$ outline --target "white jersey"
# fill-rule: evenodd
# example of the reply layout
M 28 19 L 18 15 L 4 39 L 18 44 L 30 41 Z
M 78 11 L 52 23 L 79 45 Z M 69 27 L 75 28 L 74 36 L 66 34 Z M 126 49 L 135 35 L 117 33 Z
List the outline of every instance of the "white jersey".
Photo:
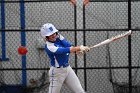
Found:
M 45 46 L 45 50 L 47 53 L 51 61 L 50 64 L 51 62 L 51 66 L 58 67 L 64 66 L 64 67 L 69 65 L 68 62 L 70 51 L 71 44 L 65 39 L 61 40 L 58 38 L 57 38 L 55 42 L 51 42 L 47 41 Z

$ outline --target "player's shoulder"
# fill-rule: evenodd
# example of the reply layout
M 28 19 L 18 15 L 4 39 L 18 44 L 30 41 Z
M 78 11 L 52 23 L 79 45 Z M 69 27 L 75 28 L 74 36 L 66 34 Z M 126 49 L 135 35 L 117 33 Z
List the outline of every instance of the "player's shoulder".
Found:
M 46 45 L 49 46 L 54 46 L 54 43 L 46 41 Z
M 46 48 L 52 52 L 56 52 L 57 48 L 58 49 L 55 45 L 54 43 L 50 42 L 47 41 L 46 44 Z

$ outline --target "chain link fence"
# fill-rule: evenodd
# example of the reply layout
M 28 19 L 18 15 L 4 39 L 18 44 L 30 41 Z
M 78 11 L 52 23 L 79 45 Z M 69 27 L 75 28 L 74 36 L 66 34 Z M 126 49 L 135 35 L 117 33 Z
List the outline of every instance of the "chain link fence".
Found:
M 44 43 L 41 37 L 39 32 L 41 25 L 48 22 L 53 24 L 59 29 L 60 33 L 66 37 L 74 46 L 79 44 L 91 46 L 100 42 L 106 39 L 124 32 L 129 29 L 133 29 L 133 35 L 119 40 L 108 45 L 101 46 L 91 50 L 84 56 L 71 55 L 69 62 L 75 71 L 78 76 L 83 87 L 87 93 L 140 93 L 140 82 L 139 78 L 140 74 L 139 57 L 139 44 L 140 18 L 140 4 L 139 0 L 133 0 L 131 3 L 131 9 L 130 11 L 128 7 L 128 0 L 89 0 L 89 2 L 86 6 L 74 5 L 68 0 L 48 0 L 44 1 L 34 0 L 24 0 L 24 3 L 17 0 L 1 0 L 1 10 L 5 10 L 0 12 L 1 14 L 0 19 L 2 19 L 0 23 L 1 33 L 6 33 L 0 35 L 1 40 L 0 43 L 1 58 L 0 67 L 0 92 L 3 93 L 3 92 L 10 93 L 4 90 L 3 86 L 9 86 L 6 88 L 11 88 L 10 85 L 12 86 L 18 87 L 19 91 L 24 89 L 24 93 L 44 93 L 48 92 L 48 87 L 49 83 L 48 80 L 49 60 L 44 50 Z M 28 53 L 24 58 L 18 54 L 17 49 L 24 41 L 28 49 Z M 73 92 L 63 85 L 61 93 L 71 93 Z M 9 60 L 2 60 L 6 58 L 2 58 L 4 51 L 7 59 Z M 21 24 L 25 20 L 25 27 L 23 28 Z M 131 24 L 127 15 L 131 15 Z M 26 87 L 22 87 L 23 83 L 26 83 Z M 24 4 L 24 8 L 21 7 L 21 3 Z M 1 16 L 5 16 L 5 20 L 3 20 Z M 5 44 L 5 50 L 1 47 Z M 5 42 L 1 41 L 5 38 Z M 129 23 L 132 26 L 129 28 Z M 127 12 L 131 11 L 131 14 Z M 22 16 L 25 19 L 21 19 Z M 129 57 L 131 53 L 131 58 Z M 25 36 L 22 34 L 25 33 Z

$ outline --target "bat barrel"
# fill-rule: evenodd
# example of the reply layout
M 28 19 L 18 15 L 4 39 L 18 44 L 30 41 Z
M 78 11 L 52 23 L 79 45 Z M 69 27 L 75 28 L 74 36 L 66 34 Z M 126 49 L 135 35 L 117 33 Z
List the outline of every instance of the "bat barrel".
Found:
M 95 45 L 90 47 L 91 49 L 97 47 L 110 43 L 124 37 L 132 34 L 132 31 L 130 29 L 129 31 L 121 34 L 113 37 L 109 39 L 103 41 Z

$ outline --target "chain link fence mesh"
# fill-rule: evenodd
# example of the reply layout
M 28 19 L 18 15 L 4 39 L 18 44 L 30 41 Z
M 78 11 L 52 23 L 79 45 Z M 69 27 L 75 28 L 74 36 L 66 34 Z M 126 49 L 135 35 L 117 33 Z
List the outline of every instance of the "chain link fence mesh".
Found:
M 86 28 L 93 29 L 123 29 L 128 27 L 128 3 L 126 2 L 103 2 L 105 3 L 101 2 L 90 2 L 89 5 L 87 5 L 85 10 L 86 14 L 85 12 L 86 20 Z
M 50 2 L 46 1 L 42 2 L 32 2 L 28 1 L 23 4 L 25 5 L 25 21 L 26 27 L 24 28 L 29 30 L 25 31 L 26 35 L 26 45 L 28 49 L 28 52 L 26 56 L 26 67 L 33 70 L 26 70 L 27 76 L 27 85 L 29 88 L 25 90 L 28 93 L 44 93 L 48 92 L 48 78 L 49 60 L 44 50 L 44 44 L 40 36 L 39 30 L 42 24 L 48 22 L 52 23 L 59 29 L 66 29 L 66 31 L 60 31 L 60 33 L 66 37 L 74 46 L 77 40 L 75 40 L 75 30 L 78 35 L 77 35 L 76 39 L 78 39 L 78 44 L 83 44 L 85 38 L 86 45 L 91 46 L 100 42 L 106 39 L 124 32 L 125 31 L 112 30 L 114 31 L 109 30 L 95 31 L 93 30 L 100 29 L 128 29 L 128 4 L 127 0 L 123 0 L 127 2 L 123 2 L 109 2 L 105 2 L 105 0 L 96 2 L 96 0 L 91 0 L 87 6 L 85 6 L 85 29 L 92 29 L 85 31 L 85 36 L 84 38 L 82 27 L 84 21 L 82 11 L 83 13 L 82 6 L 77 8 L 77 13 L 81 13 L 82 15 L 77 15 L 76 17 L 79 21 L 77 22 L 82 23 L 76 27 L 81 29 L 81 31 L 76 31 L 75 26 L 75 12 L 74 7 L 69 1 L 57 2 Z M 129 80 L 129 69 L 125 67 L 129 67 L 128 48 L 128 37 L 127 37 L 120 40 L 107 45 L 102 46 L 91 50 L 90 52 L 86 54 L 86 65 L 83 64 L 83 56 L 78 58 L 74 55 L 71 55 L 69 61 L 71 65 L 77 73 L 78 76 L 83 87 L 86 91 L 88 93 L 128 93 L 130 87 L 128 86 Z M 0 70 L 0 84 L 15 85 L 21 85 L 23 77 L 22 76 L 22 59 L 17 50 L 21 43 L 21 34 L 20 27 L 21 29 L 20 19 L 20 15 L 24 16 L 24 14 L 20 14 L 20 4 L 19 0 L 5 0 L 10 2 L 5 3 L 5 29 L 11 30 L 5 32 L 6 36 L 6 55 L 9 59 L 9 62 L 0 62 L 0 69 L 20 69 L 18 70 Z M 132 66 L 139 66 L 139 30 L 137 31 L 133 31 L 133 35 L 131 36 L 132 58 Z M 131 2 L 132 29 L 139 29 L 140 24 L 139 15 L 140 11 L 139 6 L 140 2 Z M 139 81 L 140 74 L 139 68 L 132 68 L 132 93 L 139 93 Z M 63 86 L 61 92 L 64 93 L 73 93 L 65 86 Z M 121 68 L 112 68 L 110 67 L 123 67 Z M 2 43 L 0 40 L 0 44 L 2 47 Z M 0 48 L 1 54 L 3 50 Z M 0 38 L 4 37 L 1 34 Z M 75 29 L 72 31 L 68 29 Z M 81 38 L 77 37 L 81 35 Z M 14 1 L 19 1 L 15 3 Z

